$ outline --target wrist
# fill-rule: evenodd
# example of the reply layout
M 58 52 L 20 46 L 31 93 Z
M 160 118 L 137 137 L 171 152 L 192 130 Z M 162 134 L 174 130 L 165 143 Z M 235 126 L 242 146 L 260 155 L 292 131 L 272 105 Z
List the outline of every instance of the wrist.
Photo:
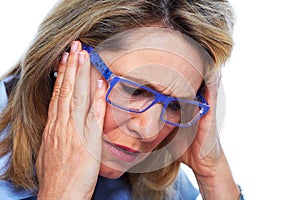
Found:
M 205 168 L 202 172 L 202 173 L 198 173 L 194 171 L 200 190 L 202 196 L 204 200 L 212 200 L 216 199 L 221 200 L 238 200 L 240 195 L 240 190 L 239 188 L 234 181 L 230 168 L 226 159 L 225 155 L 221 155 L 221 157 L 219 161 L 216 165 L 208 167 Z M 204 170 L 205 173 L 203 173 Z
M 199 186 L 200 192 L 204 200 L 216 200 L 214 199 L 222 200 L 239 200 L 240 198 L 240 191 L 238 187 L 232 179 L 228 180 L 223 180 L 211 178 L 209 180 L 197 177 L 197 181 Z
M 69 199 L 76 200 L 90 200 L 92 196 L 92 194 L 90 195 L 81 195 L 76 192 L 77 191 L 60 192 L 55 192 L 43 191 L 39 191 L 38 194 L 37 199 L 40 200 L 71 200 Z

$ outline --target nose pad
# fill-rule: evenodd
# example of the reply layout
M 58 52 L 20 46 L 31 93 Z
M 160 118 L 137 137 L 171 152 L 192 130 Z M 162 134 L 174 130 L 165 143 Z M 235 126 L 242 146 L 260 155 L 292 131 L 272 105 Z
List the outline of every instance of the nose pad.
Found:
M 130 119 L 127 124 L 127 127 L 129 131 L 133 131 L 143 142 L 151 142 L 156 139 L 164 124 L 164 122 L 160 120 L 160 115 L 162 111 L 162 105 L 158 104 L 156 104 L 144 112 L 142 113 L 136 114 L 132 114 Z

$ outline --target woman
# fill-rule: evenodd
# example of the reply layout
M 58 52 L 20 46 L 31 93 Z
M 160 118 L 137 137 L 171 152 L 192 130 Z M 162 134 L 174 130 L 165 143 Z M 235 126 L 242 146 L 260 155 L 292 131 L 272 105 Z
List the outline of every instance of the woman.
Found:
M 216 120 L 216 102 L 220 68 L 229 57 L 232 49 L 232 11 L 227 1 L 139 1 L 115 1 L 65 0 L 56 5 L 40 26 L 38 33 L 30 48 L 20 63 L 16 66 L 3 78 L 1 91 L 4 101 L 0 125 L 1 135 L 1 188 L 3 196 L 7 199 L 24 199 L 28 198 L 49 199 L 153 199 L 174 198 L 195 199 L 198 193 L 194 191 L 183 173 L 179 170 L 181 162 L 187 164 L 194 171 L 203 199 L 243 199 L 239 189 L 235 183 L 218 139 Z

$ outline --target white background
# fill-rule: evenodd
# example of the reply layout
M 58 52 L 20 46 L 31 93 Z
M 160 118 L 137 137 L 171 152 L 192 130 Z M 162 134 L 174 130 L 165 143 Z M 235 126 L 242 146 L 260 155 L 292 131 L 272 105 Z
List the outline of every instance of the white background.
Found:
M 269 200 L 300 199 L 299 195 L 300 167 L 299 157 L 300 149 L 299 140 L 300 108 L 299 81 L 300 35 L 300 13 L 297 1 L 289 0 L 282 1 L 272 0 L 231 0 L 236 12 L 237 19 L 234 33 L 235 45 L 232 58 L 223 70 L 223 81 L 226 97 L 226 117 L 221 136 L 222 143 L 232 169 L 236 182 L 243 187 L 246 198 L 256 200 L 265 199 Z M 14 64 L 26 49 L 34 35 L 41 20 L 57 0 L 29 0 L 25 1 L 18 0 L 16 1 L 5 1 L 0 4 L 0 37 L 1 41 L 0 48 L 0 75 Z

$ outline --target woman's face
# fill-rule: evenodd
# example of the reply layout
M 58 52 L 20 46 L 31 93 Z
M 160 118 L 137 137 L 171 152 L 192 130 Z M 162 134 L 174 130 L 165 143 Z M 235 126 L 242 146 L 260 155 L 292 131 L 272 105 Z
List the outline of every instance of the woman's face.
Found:
M 177 128 L 164 123 L 160 118 L 162 108 L 162 104 L 156 104 L 144 112 L 139 114 L 126 112 L 115 107 L 107 103 L 102 139 L 102 157 L 101 162 L 100 175 L 109 178 L 117 178 L 130 168 L 144 159 L 165 139 Z M 165 95 L 173 96 L 193 100 L 198 89 L 203 81 L 203 78 L 199 72 L 203 72 L 203 61 L 197 51 L 192 48 L 184 47 L 187 54 L 190 55 L 188 60 L 184 57 L 172 52 L 163 50 L 158 48 L 154 49 L 146 48 L 128 52 L 111 61 L 107 58 L 113 57 L 111 52 L 100 53 L 102 58 L 114 74 L 124 77 L 151 88 Z M 91 79 L 92 83 L 96 83 L 101 76 L 97 69 L 93 67 Z M 96 84 L 92 85 L 92 92 L 96 90 Z

